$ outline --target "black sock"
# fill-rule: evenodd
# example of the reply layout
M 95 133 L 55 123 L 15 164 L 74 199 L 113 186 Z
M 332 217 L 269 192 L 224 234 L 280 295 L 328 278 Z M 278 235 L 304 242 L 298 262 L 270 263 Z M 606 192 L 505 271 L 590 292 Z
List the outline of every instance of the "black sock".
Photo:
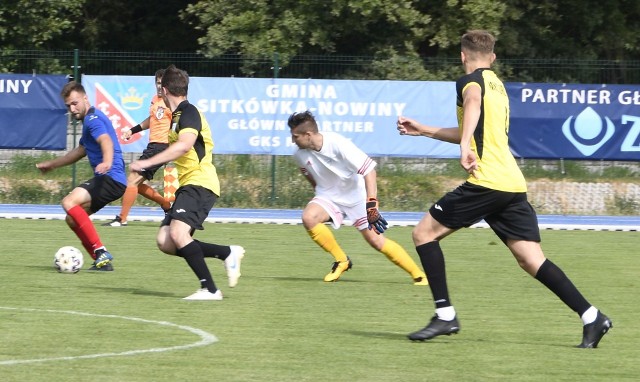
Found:
M 217 290 L 209 270 L 206 264 L 202 249 L 194 240 L 187 245 L 177 250 L 177 254 L 185 259 L 187 263 L 198 278 L 201 284 L 201 288 L 207 288 L 211 293 L 215 293 Z
M 204 257 L 208 257 L 217 258 L 221 260 L 225 260 L 229 255 L 231 250 L 229 246 L 215 244 L 202 242 L 195 240 L 202 250 Z
M 588 302 L 569 279 L 563 271 L 547 258 L 536 273 L 535 278 L 545 285 L 550 290 L 558 296 L 563 302 L 580 316 L 591 306 Z
M 434 241 L 415 247 L 419 256 L 430 286 L 436 308 L 440 308 L 452 306 L 449 298 L 446 277 L 444 256 L 438 241 Z

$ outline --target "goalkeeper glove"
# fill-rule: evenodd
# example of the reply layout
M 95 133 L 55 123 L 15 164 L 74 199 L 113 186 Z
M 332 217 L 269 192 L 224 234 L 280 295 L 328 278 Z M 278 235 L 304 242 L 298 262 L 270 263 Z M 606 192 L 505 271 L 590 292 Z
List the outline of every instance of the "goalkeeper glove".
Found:
M 378 209 L 378 202 L 376 198 L 369 198 L 366 203 L 367 219 L 369 223 L 369 230 L 373 229 L 377 234 L 383 233 L 388 227 L 387 221 L 383 218 Z

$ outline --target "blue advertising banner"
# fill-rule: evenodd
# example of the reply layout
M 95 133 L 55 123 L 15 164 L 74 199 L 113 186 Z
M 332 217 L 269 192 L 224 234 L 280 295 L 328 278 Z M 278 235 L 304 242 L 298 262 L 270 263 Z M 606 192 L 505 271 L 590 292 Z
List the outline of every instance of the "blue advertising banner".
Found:
M 419 139 L 400 136 L 395 128 L 398 114 L 410 116 L 443 126 L 455 126 L 455 84 L 450 82 L 368 81 L 293 79 L 216 78 L 191 77 L 189 87 L 189 100 L 201 110 L 210 124 L 217 154 L 254 154 L 291 155 L 294 149 L 286 121 L 291 113 L 309 109 L 314 113 L 322 131 L 335 131 L 351 139 L 370 155 L 452 157 L 459 152 L 455 145 L 427 139 Z M 96 76 L 84 75 L 83 82 L 91 102 L 106 113 L 112 120 L 116 129 L 135 125 L 148 116 L 148 106 L 154 93 L 153 76 L 145 77 Z M 141 152 L 149 140 L 143 135 L 136 139 L 121 143 L 124 151 Z
M 430 125 L 445 127 L 457 126 L 455 111 L 455 82 L 321 80 L 305 79 L 206 78 L 191 77 L 189 88 L 189 100 L 203 112 L 211 127 L 217 154 L 253 154 L 290 155 L 294 149 L 286 122 L 290 114 L 308 109 L 314 113 L 322 131 L 335 131 L 351 139 L 369 155 L 382 156 L 457 158 L 460 152 L 456 145 L 428 139 L 399 136 L 395 127 L 397 116 L 404 115 Z M 513 153 L 518 157 L 547 159 L 640 160 L 640 86 L 505 83 L 511 104 L 510 142 Z M 150 101 L 155 91 L 153 76 L 96 76 L 84 75 L 83 79 L 90 101 L 110 117 L 116 129 L 133 126 L 148 117 Z M 124 151 L 142 152 L 148 142 L 145 131 L 126 142 L 121 142 Z
M 506 83 L 506 87 L 510 98 L 511 115 L 510 124 L 510 146 L 515 156 L 528 158 L 552 158 L 604 160 L 640 160 L 640 87 L 629 85 L 580 85 L 572 84 Z
M 67 125 L 66 108 L 60 96 L 60 91 L 67 81 L 65 75 L 36 75 L 0 74 L 0 149 L 23 149 L 62 150 L 66 149 L 66 129 Z

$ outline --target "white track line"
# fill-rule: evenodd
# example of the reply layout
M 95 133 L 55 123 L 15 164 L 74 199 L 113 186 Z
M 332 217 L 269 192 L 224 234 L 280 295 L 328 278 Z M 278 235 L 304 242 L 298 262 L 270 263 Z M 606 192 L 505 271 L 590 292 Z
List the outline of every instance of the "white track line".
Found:
M 103 353 L 74 356 L 68 356 L 49 358 L 30 359 L 22 360 L 12 360 L 0 361 L 0 365 L 9 365 L 37 363 L 56 361 L 100 358 L 104 357 L 127 356 L 136 355 L 146 353 L 156 353 L 187 349 L 209 345 L 218 341 L 217 337 L 209 333 L 199 329 L 187 326 L 180 325 L 165 321 L 156 321 L 133 317 L 114 315 L 106 315 L 96 314 L 74 311 L 67 311 L 43 309 L 4 307 L 0 306 L 0 309 L 33 312 L 58 313 L 92 317 L 113 318 L 172 327 L 187 331 L 201 337 L 200 341 L 189 344 L 168 347 L 134 350 L 117 353 Z

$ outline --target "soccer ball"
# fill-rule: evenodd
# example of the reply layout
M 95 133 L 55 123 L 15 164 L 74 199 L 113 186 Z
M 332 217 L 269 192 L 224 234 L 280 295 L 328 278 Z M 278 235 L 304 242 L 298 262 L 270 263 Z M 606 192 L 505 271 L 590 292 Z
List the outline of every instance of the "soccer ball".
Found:
M 61 273 L 75 273 L 79 272 L 82 267 L 84 263 L 83 254 L 80 250 L 72 246 L 64 246 L 59 249 L 56 253 L 54 257 L 54 267 Z

